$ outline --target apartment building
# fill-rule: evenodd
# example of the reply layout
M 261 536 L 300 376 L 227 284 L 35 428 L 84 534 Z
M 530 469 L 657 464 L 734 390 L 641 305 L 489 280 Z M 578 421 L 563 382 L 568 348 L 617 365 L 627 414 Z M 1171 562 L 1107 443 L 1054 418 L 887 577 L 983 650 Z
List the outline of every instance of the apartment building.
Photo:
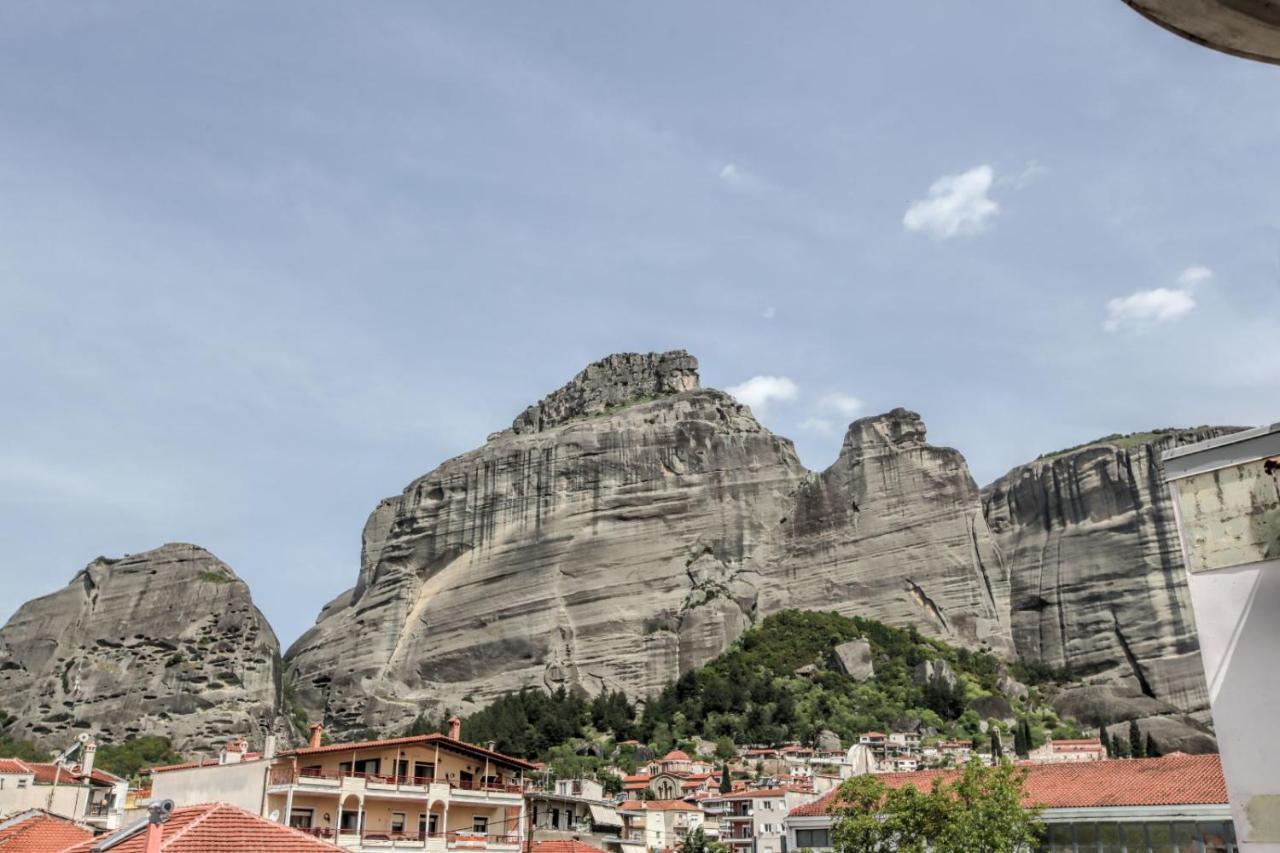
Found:
M 605 796 L 603 786 L 595 780 L 583 779 L 555 780 L 550 790 L 532 790 L 527 793 L 527 807 L 533 841 L 578 840 L 605 850 L 618 850 L 622 827 L 622 821 L 617 812 L 613 801 Z
M 621 838 L 624 849 L 631 851 L 643 850 L 652 853 L 679 847 L 690 832 L 703 826 L 703 813 L 701 807 L 679 800 L 648 801 L 628 800 L 618 806 L 617 811 L 623 822 Z
M 261 757 L 215 765 L 179 765 L 152 769 L 153 799 L 172 799 L 178 806 L 215 801 L 226 802 L 352 850 L 491 851 L 495 853 L 518 853 L 526 838 L 525 777 L 534 764 L 459 740 L 460 720 L 453 718 L 449 735 L 435 734 L 349 743 L 322 744 L 320 727 L 314 725 L 309 745 L 275 754 L 268 748 Z
M 720 812 L 718 841 L 729 846 L 732 853 L 785 853 L 785 822 L 789 811 L 815 798 L 813 793 L 778 787 L 737 791 L 704 800 L 704 807 L 716 808 Z
M 0 815 L 13 815 L 35 809 L 85 824 L 96 830 L 114 829 L 122 825 L 128 786 L 127 781 L 93 767 L 95 749 L 93 743 L 88 742 L 79 763 L 33 762 L 12 758 L 0 758 Z

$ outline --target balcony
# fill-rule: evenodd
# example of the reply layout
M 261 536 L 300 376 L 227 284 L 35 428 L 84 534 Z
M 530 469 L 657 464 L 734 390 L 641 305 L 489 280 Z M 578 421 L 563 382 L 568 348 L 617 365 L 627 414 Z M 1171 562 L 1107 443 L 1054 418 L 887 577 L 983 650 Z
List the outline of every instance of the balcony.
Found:
M 345 848 L 364 851 L 377 850 L 457 851 L 461 853 L 468 851 L 499 851 L 503 853 L 518 851 L 521 845 L 521 836 L 513 834 L 487 834 L 461 831 L 457 832 L 427 834 L 414 832 L 396 832 L 384 829 L 344 830 L 322 828 L 298 828 L 303 832 Z
M 295 769 L 287 765 L 280 765 L 270 769 L 268 787 L 277 792 L 293 787 L 314 792 L 326 791 L 364 791 L 368 793 L 405 794 L 417 797 L 423 796 L 433 787 L 447 790 L 454 795 L 461 794 L 463 799 L 488 799 L 491 794 L 503 794 L 518 797 L 523 796 L 523 786 L 494 780 L 436 780 L 423 776 L 402 776 L 352 771 L 340 771 L 311 768 Z

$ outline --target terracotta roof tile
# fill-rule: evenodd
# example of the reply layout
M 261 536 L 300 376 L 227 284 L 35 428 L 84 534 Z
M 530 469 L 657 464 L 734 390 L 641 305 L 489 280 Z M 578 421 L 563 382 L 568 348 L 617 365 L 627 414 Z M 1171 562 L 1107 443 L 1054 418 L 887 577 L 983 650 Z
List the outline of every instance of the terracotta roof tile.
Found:
M 699 807 L 681 800 L 666 800 L 652 801 L 628 800 L 617 806 L 616 811 L 700 811 Z
M 1027 772 L 1024 803 L 1049 808 L 1082 808 L 1116 806 L 1226 804 L 1228 800 L 1219 756 L 1175 754 L 1159 758 L 1107 760 L 1073 763 L 1023 765 Z M 959 770 L 928 770 L 912 772 L 879 774 L 879 778 L 891 789 L 911 785 L 926 791 L 936 777 L 955 778 Z M 837 788 L 817 800 L 791 809 L 790 816 L 824 815 L 837 794 Z
M 7 853 L 57 853 L 72 845 L 93 838 L 93 833 L 87 828 L 65 819 L 39 810 L 34 810 L 0 822 L 0 851 Z
M 334 845 L 225 803 L 213 803 L 176 808 L 163 827 L 161 850 L 167 853 L 230 853 L 250 850 L 265 853 L 324 853 L 340 849 Z M 146 844 L 146 830 L 133 835 L 111 849 L 113 853 L 144 853 Z M 103 839 L 91 839 L 67 848 L 62 853 L 89 853 L 95 842 L 110 837 L 105 835 Z
M 52 784 L 56 778 L 60 781 L 84 779 L 84 775 L 73 768 L 52 763 L 30 762 L 14 758 L 1 758 L 0 763 L 0 774 L 11 775 L 33 775 L 36 784 Z M 114 775 L 94 768 L 90 777 L 93 782 L 105 785 L 112 785 L 121 780 Z

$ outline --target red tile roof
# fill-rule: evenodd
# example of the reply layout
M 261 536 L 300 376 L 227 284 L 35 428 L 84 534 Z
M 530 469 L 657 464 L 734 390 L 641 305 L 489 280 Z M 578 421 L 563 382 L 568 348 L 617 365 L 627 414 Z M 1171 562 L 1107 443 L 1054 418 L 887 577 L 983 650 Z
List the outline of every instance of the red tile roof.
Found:
M 576 839 L 570 840 L 548 840 L 532 842 L 532 853 L 604 853 L 604 851 Z
M 33 810 L 0 822 L 0 851 L 7 853 L 57 853 L 72 845 L 93 838 L 93 833 L 87 828 L 55 815 L 39 810 Z
M 744 799 L 769 796 L 785 796 L 786 790 L 782 788 L 767 788 L 765 789 L 750 789 L 738 791 L 728 794 L 722 795 L 722 799 Z
M 0 774 L 15 775 L 32 775 L 36 784 L 52 784 L 56 779 L 60 781 L 80 781 L 86 777 L 73 767 L 62 766 L 52 763 L 30 762 L 14 758 L 2 758 L 0 762 Z M 113 785 L 121 779 L 113 775 L 95 768 L 89 776 L 93 782 L 104 785 Z
M 666 800 L 652 801 L 628 800 L 617 806 L 617 811 L 700 811 L 699 807 L 680 800 Z
M 534 764 L 519 758 L 509 756 L 439 734 L 434 733 L 422 735 L 348 743 L 331 744 L 317 747 L 305 747 L 282 751 L 279 756 L 305 756 L 346 751 L 396 746 L 427 745 L 437 744 L 444 747 L 489 758 L 518 768 L 529 769 L 536 769 Z
M 1115 806 L 1226 804 L 1228 800 L 1219 756 L 1175 754 L 1159 758 L 1107 760 L 1073 763 L 1025 765 L 1026 774 L 1024 804 L 1055 808 L 1085 808 Z M 936 777 L 953 778 L 960 774 L 955 770 L 929 770 L 923 771 L 881 774 L 877 777 L 891 789 L 911 785 L 927 791 Z M 839 789 L 835 789 L 814 802 L 803 804 L 790 811 L 790 816 L 813 816 L 826 814 Z
M 328 853 L 340 849 L 334 845 L 225 803 L 211 803 L 176 808 L 163 827 L 161 850 L 167 853 L 235 853 L 252 850 L 262 853 Z M 145 828 L 110 849 L 114 853 L 144 853 L 146 844 Z M 91 839 L 67 848 L 62 853 L 89 853 L 94 844 L 111 836 Z
M 688 754 L 681 750 L 672 750 L 664 756 L 663 761 L 689 761 L 690 759 Z

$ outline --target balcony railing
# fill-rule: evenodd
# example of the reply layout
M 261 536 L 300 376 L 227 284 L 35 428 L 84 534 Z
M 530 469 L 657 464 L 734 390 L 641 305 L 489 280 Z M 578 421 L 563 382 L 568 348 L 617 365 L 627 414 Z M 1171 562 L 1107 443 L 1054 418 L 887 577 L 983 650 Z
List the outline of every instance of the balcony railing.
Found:
M 462 831 L 451 831 L 447 833 L 407 832 L 384 829 L 363 828 L 359 831 L 352 829 L 337 829 L 326 827 L 294 827 L 316 838 L 334 840 L 341 836 L 344 840 L 358 837 L 361 843 L 386 843 L 394 845 L 425 845 L 426 840 L 443 838 L 449 847 L 462 850 L 485 850 L 492 846 L 519 846 L 522 838 L 516 834 L 487 834 Z
M 352 771 L 305 768 L 294 769 L 286 765 L 272 767 L 269 776 L 269 785 L 289 785 L 308 780 L 330 780 L 339 781 L 345 778 L 355 778 L 380 784 L 421 787 L 435 783 L 447 784 L 454 790 L 498 792 L 519 794 L 523 792 L 523 786 L 495 779 L 481 780 L 434 779 L 426 776 L 410 776 Z

